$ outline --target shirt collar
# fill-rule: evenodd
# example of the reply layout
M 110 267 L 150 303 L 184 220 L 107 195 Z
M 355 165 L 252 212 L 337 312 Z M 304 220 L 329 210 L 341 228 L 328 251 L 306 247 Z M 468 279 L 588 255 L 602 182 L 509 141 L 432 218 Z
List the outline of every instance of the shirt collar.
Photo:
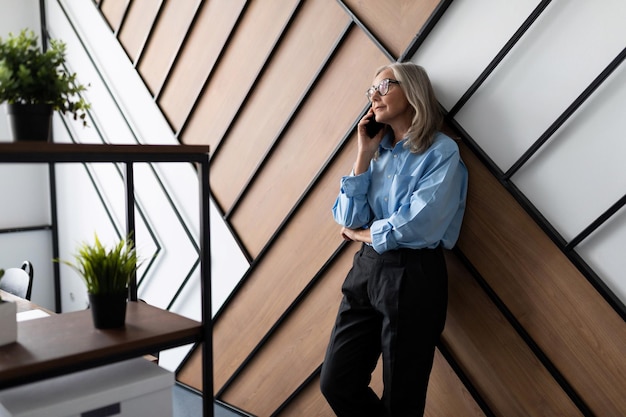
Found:
M 393 131 L 389 131 L 387 132 L 386 132 L 379 146 L 383 149 L 389 150 L 393 150 L 395 146 L 394 147 L 393 140 L 394 138 Z M 404 138 L 395 145 L 398 145 L 402 143 L 407 139 L 405 138 Z

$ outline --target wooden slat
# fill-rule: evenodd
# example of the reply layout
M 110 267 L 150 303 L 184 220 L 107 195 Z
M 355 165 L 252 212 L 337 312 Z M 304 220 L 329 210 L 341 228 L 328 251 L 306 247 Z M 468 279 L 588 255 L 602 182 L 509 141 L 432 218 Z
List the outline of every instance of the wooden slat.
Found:
M 100 7 L 102 13 L 107 21 L 114 32 L 118 31 L 127 8 L 131 0 L 102 0 Z
M 282 29 L 295 7 L 297 0 L 287 0 L 279 2 L 268 0 L 258 0 L 250 3 L 245 12 L 240 26 L 234 35 L 229 46 L 211 76 L 210 80 L 180 136 L 184 143 L 210 144 L 212 150 L 216 148 L 239 109 L 262 67 Z
M 366 101 L 363 91 L 371 82 L 375 68 L 388 61 L 361 30 L 354 29 L 348 36 L 329 68 L 320 81 L 266 165 L 254 183 L 247 191 L 244 199 L 232 217 L 232 223 L 247 248 L 253 256 L 257 254 L 294 204 L 308 184 L 312 180 L 345 133 L 347 129 L 357 118 Z
M 439 351 L 436 351 L 433 367 L 430 378 L 426 402 L 425 417 L 484 417 L 485 415 L 474 399 L 465 387 L 456 374 Z
M 143 0 L 141 1 L 135 1 L 131 3 L 125 20 L 118 37 L 122 45 L 132 61 L 136 60 L 141 49 L 150 31 L 157 13 L 163 0 Z
M 626 398 L 624 392 L 626 378 L 626 324 L 512 197 L 492 176 L 470 151 L 462 147 L 464 158 L 470 169 L 470 194 L 459 247 L 506 305 L 541 349 L 545 353 L 598 417 L 626 415 Z M 516 385 L 513 390 L 522 389 Z
M 324 60 L 332 51 L 334 44 L 344 30 L 349 20 L 334 0 L 320 0 L 305 3 L 288 33 L 284 42 L 280 45 L 265 74 L 251 96 L 248 102 L 239 115 L 236 123 L 226 138 L 222 140 L 222 145 L 217 155 L 212 161 L 213 178 L 212 185 L 213 195 L 222 207 L 227 211 L 270 147 L 296 105 L 307 89 Z M 331 146 L 342 134 L 338 132 L 331 140 L 326 140 Z M 321 150 L 310 156 L 314 159 L 325 156 Z M 319 19 L 319 15 L 324 15 L 324 19 Z
M 245 0 L 213 0 L 203 2 L 198 16 L 185 42 L 174 66 L 164 86 L 163 91 L 158 101 L 161 108 L 176 132 L 179 130 L 199 95 L 201 90 L 236 22 L 245 4 Z
M 485 401 L 496 414 L 509 417 L 546 416 L 575 416 L 582 415 L 577 408 L 551 375 L 502 315 L 455 256 L 446 256 L 450 276 L 448 317 L 443 336 L 444 343 L 476 387 Z
M 442 1 L 438 0 L 424 0 L 420 1 L 408 0 L 389 0 L 376 2 L 372 1 L 366 2 L 358 0 L 344 0 L 347 6 L 368 28 L 392 54 L 395 58 L 399 58 L 406 49 L 437 6 Z
M 326 417 L 334 417 L 335 415 L 326 401 L 320 393 L 319 384 L 319 377 L 313 379 L 310 383 L 306 385 L 302 391 L 289 403 L 287 407 L 280 412 L 276 417 L 301 417 L 305 416 Z
M 183 41 L 199 5 L 200 0 L 189 0 L 182 2 L 166 1 L 162 11 L 152 30 L 152 34 L 143 51 L 138 69 L 144 81 L 150 90 L 154 94 L 160 90 L 174 62 L 175 57 Z

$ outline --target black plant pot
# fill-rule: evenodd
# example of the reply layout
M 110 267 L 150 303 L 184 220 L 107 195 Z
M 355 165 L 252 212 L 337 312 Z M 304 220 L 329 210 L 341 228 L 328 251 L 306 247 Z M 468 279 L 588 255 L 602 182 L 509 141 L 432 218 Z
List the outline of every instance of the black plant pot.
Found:
M 50 141 L 51 137 L 52 106 L 48 104 L 7 104 L 7 114 L 13 141 L 38 141 L 43 142 Z
M 94 326 L 99 329 L 107 329 L 123 327 L 125 324 L 126 311 L 127 305 L 128 291 L 119 293 L 107 294 L 88 294 Z

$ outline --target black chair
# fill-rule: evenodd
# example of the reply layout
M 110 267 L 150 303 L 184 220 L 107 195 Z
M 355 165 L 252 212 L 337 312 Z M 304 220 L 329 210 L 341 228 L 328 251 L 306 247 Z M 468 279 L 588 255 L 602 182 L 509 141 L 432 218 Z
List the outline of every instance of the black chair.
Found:
M 31 299 L 33 276 L 33 267 L 30 261 L 24 261 L 20 268 L 15 267 L 6 269 L 3 276 L 0 279 L 0 289 L 19 297 L 27 300 Z

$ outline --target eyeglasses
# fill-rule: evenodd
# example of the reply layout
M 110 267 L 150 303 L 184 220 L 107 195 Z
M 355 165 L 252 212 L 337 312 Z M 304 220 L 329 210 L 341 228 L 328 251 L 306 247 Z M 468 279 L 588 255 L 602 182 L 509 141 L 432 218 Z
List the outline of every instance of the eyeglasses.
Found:
M 400 82 L 392 79 L 388 78 L 381 80 L 379 85 L 370 87 L 366 92 L 366 96 L 371 103 L 373 94 L 377 91 L 381 96 L 385 96 L 388 93 L 390 84 L 400 84 Z

